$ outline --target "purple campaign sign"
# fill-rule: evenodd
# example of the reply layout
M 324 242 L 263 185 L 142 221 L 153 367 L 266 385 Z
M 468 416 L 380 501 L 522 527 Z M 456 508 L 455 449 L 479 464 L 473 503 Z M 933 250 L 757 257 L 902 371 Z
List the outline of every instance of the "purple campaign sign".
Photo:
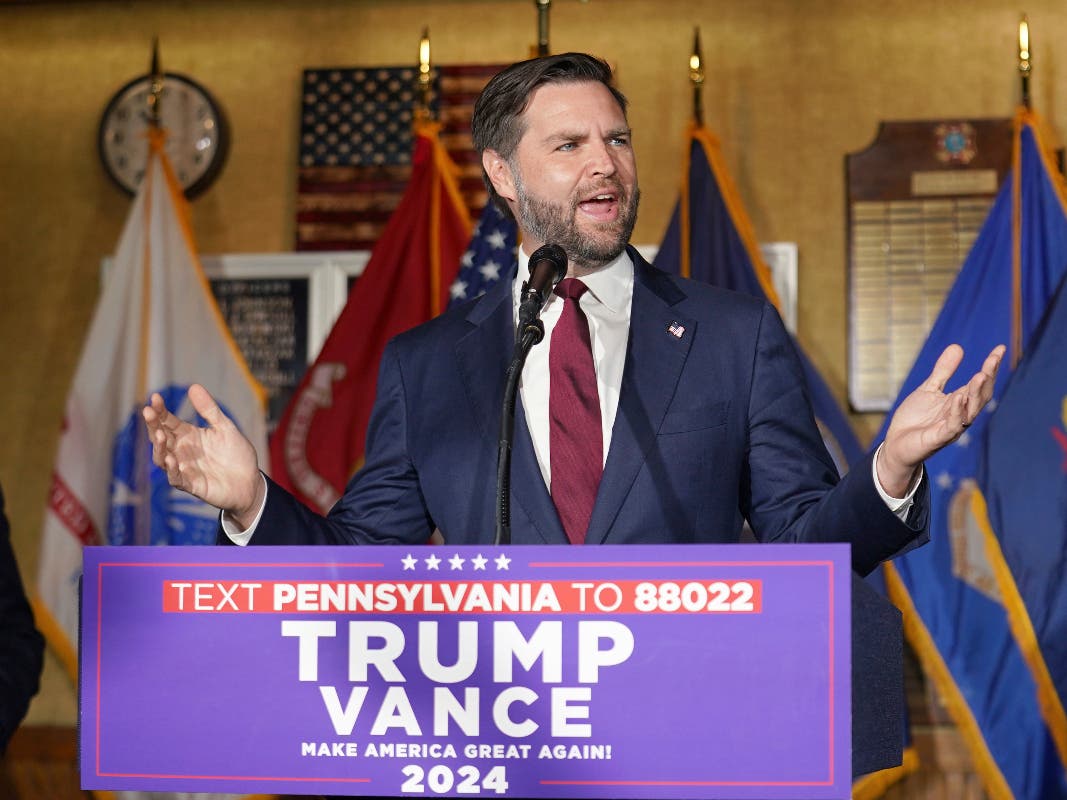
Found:
M 850 790 L 849 551 L 846 545 L 677 545 L 671 546 L 519 547 L 85 548 L 82 608 L 80 711 L 82 787 L 89 789 L 304 793 L 309 794 L 611 798 L 848 798 Z

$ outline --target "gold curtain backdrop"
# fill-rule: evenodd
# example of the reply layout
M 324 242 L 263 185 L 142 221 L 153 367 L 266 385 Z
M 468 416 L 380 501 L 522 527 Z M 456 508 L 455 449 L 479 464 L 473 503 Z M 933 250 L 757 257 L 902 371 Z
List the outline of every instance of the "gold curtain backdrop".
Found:
M 0 4 L 0 371 L 6 382 L 0 397 L 0 473 L 23 575 L 32 588 L 37 567 L 38 541 L 65 398 L 99 289 L 100 261 L 114 246 L 130 203 L 101 168 L 96 151 L 97 124 L 108 99 L 125 81 L 147 71 L 152 35 L 160 35 L 163 69 L 188 74 L 207 86 L 223 106 L 233 129 L 233 145 L 220 180 L 192 204 L 195 234 L 201 253 L 277 252 L 293 249 L 301 78 L 306 67 L 412 64 L 423 26 L 430 26 L 435 63 L 503 63 L 527 57 L 537 38 L 535 3 L 521 0 L 189 0 L 174 3 L 97 1 Z M 845 397 L 847 302 L 843 158 L 873 141 L 879 119 L 1009 117 L 1021 94 L 1016 70 L 1018 7 L 995 0 L 948 0 L 934 5 L 907 0 L 588 0 L 554 0 L 551 10 L 551 50 L 584 50 L 604 56 L 616 67 L 621 88 L 628 95 L 644 200 L 634 241 L 658 245 L 678 191 L 685 126 L 692 108 L 687 65 L 696 24 L 701 27 L 706 68 L 705 119 L 718 136 L 760 241 L 793 241 L 799 245 L 799 337 L 839 398 Z M 1058 0 L 1034 0 L 1027 6 L 1034 52 L 1033 103 L 1059 132 L 1067 129 L 1067 112 L 1055 91 L 1067 83 L 1067 65 L 1053 44 L 1067 39 L 1067 19 Z M 74 724 L 75 692 L 52 659 L 28 721 L 37 724 Z M 853 419 L 862 438 L 873 436 L 881 417 L 866 414 Z

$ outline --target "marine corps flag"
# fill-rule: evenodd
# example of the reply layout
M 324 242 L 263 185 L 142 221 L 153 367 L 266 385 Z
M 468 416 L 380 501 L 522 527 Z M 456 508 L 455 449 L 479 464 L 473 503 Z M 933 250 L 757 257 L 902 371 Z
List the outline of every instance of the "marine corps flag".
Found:
M 272 477 L 310 507 L 324 513 L 330 509 L 363 458 L 365 432 L 375 396 L 379 360 L 387 342 L 396 335 L 432 318 L 446 307 L 452 282 L 472 231 L 469 217 L 456 184 L 455 167 L 438 137 L 439 124 L 421 120 L 417 123 L 412 175 L 405 194 L 378 241 L 362 276 L 357 280 L 340 315 L 314 364 L 305 373 L 271 438 Z
M 1006 610 L 1011 605 L 996 577 L 1006 569 L 998 553 L 987 553 L 978 487 L 984 435 L 991 433 L 988 470 L 1011 469 L 1012 460 L 994 460 L 994 452 L 1027 447 L 1024 440 L 1005 442 L 997 424 L 1019 354 L 1027 349 L 1055 288 L 1067 270 L 1067 227 L 1062 180 L 1051 165 L 1037 114 L 1023 109 L 1016 113 L 1013 166 L 899 394 L 897 404 L 925 380 L 939 354 L 951 343 L 960 343 L 966 353 L 956 375 L 973 375 L 995 345 L 1008 344 L 1010 355 L 1001 365 L 992 400 L 959 440 L 926 461 L 931 497 L 931 542 L 894 560 L 886 571 L 891 596 L 905 614 L 905 632 L 947 706 L 971 752 L 975 766 L 989 797 L 1046 800 L 1066 797 L 1063 740 L 1054 740 L 1043 716 L 1037 687 L 1026 656 L 1013 636 Z M 1050 568 L 1062 558 L 1062 537 L 1046 526 L 1064 523 L 1062 513 L 1033 528 L 1004 527 L 1042 550 L 1043 568 Z M 1015 479 L 1035 479 L 1011 498 L 1012 505 L 1034 505 L 1046 485 L 1043 473 L 1030 460 Z M 1038 425 L 1038 405 L 1022 413 L 1016 403 L 1041 400 L 1018 395 L 1008 409 L 1011 416 L 1033 413 L 1027 424 Z M 1049 361 L 1051 372 L 1063 375 L 1063 361 Z M 1041 603 L 1051 610 L 1054 598 L 1042 595 Z M 1062 571 L 1056 568 L 1056 585 L 1062 584 Z M 1006 497 L 996 490 L 998 509 Z M 1050 353 L 1062 348 L 1062 343 L 1052 343 Z
M 71 675 L 77 677 L 78 606 L 77 593 L 84 545 L 149 545 L 214 544 L 219 511 L 169 486 L 165 473 L 152 464 L 150 445 L 141 412 L 151 392 L 159 392 L 177 415 L 191 422 L 197 417 L 187 397 L 187 387 L 194 381 L 209 385 L 220 406 L 256 447 L 266 447 L 265 394 L 249 371 L 220 314 L 196 254 L 184 196 L 164 152 L 164 131 L 149 132 L 149 154 L 144 176 L 129 213 L 78 364 L 66 406 L 42 538 L 37 604 L 38 622 Z

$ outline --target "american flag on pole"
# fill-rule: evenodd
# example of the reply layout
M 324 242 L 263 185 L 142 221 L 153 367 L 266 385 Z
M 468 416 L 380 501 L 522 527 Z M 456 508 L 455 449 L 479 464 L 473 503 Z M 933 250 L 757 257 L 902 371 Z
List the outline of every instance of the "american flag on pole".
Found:
M 297 195 L 296 249 L 301 251 L 371 249 L 398 205 L 410 178 L 413 146 L 412 126 L 417 98 L 417 68 L 410 67 L 345 67 L 308 69 L 304 72 Z M 441 124 L 440 140 L 458 170 L 458 186 L 471 217 L 476 218 L 488 199 L 481 178 L 480 161 L 470 142 L 470 119 L 475 100 L 488 80 L 506 65 L 500 64 L 436 66 L 430 107 Z

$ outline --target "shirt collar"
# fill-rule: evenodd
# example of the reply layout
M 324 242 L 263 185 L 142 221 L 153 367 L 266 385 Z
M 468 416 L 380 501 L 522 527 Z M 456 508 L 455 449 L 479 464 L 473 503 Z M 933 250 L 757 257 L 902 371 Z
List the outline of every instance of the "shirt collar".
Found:
M 625 248 L 616 259 L 598 270 L 581 278 L 593 296 L 613 313 L 623 313 L 628 307 L 633 293 L 634 275 L 634 264 Z M 529 257 L 520 245 L 518 256 L 518 267 L 512 291 L 514 304 L 518 303 L 522 283 L 529 279 Z M 551 303 L 554 295 L 548 297 Z

